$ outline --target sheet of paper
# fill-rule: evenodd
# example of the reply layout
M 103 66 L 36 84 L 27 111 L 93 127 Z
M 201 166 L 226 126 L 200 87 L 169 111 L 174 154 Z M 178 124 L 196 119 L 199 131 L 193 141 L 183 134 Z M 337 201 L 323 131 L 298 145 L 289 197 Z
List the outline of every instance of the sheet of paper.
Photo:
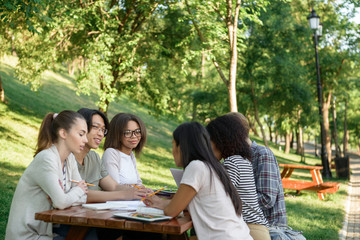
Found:
M 108 201 L 105 203 L 82 204 L 83 207 L 96 210 L 103 210 L 107 209 L 118 210 L 127 210 L 125 211 L 135 210 L 140 206 L 145 206 L 145 205 L 142 201 L 136 200 L 138 201 Z
M 181 169 L 170 168 L 170 170 L 177 185 L 178 188 L 180 185 L 181 180 L 183 175 L 183 170 Z

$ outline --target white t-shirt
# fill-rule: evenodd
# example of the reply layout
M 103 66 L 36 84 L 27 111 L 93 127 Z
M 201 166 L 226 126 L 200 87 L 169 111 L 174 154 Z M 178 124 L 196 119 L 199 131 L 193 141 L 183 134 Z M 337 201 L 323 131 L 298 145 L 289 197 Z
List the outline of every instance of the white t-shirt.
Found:
M 210 181 L 210 171 L 206 164 L 198 160 L 192 160 L 185 169 L 181 182 L 194 188 L 197 193 L 188 206 L 189 211 L 192 218 L 198 239 L 201 240 L 220 239 L 225 240 L 229 239 L 248 240 L 252 239 L 249 233 L 249 229 L 241 216 L 239 217 L 236 213 L 232 202 L 229 196 L 227 196 L 224 187 L 222 183 L 214 171 L 212 171 L 212 181 Z
M 136 165 L 136 158 L 132 152 L 128 155 L 116 149 L 112 148 L 107 148 L 104 153 L 102 157 L 106 169 L 110 175 L 117 183 L 122 184 L 142 184 Z

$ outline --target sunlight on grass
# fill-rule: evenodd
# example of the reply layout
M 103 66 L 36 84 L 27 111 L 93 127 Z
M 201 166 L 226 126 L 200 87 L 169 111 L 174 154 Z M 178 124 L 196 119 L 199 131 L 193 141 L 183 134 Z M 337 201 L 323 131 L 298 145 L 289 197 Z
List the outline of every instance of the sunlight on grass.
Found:
M 83 107 L 97 108 L 95 104 L 98 100 L 94 89 L 89 96 L 76 94 L 76 85 L 74 79 L 63 72 L 57 73 L 46 71 L 42 77 L 43 86 L 36 92 L 32 92 L 29 87 L 22 84 L 14 76 L 14 69 L 17 59 L 11 56 L 1 59 L 7 64 L 0 64 L 0 75 L 3 80 L 7 104 L 0 103 L 0 193 L 0 239 L 4 239 L 7 219 L 12 197 L 18 181 L 26 167 L 32 161 L 38 132 L 42 119 L 47 112 L 58 112 L 65 109 L 76 110 Z M 108 112 L 109 119 L 119 112 L 133 113 L 141 118 L 145 123 L 148 133 L 148 140 L 142 153 L 137 159 L 137 166 L 144 185 L 153 188 L 159 188 L 166 185 L 170 188 L 177 188 L 169 169 L 175 166 L 172 154 L 172 132 L 179 123 L 162 117 L 156 118 L 150 114 L 150 110 L 131 101 L 126 96 L 122 95 L 115 102 L 110 104 Z M 339 190 L 336 194 L 327 194 L 324 201 L 319 200 L 316 193 L 303 191 L 298 196 L 295 191 L 286 190 L 286 203 L 289 221 L 289 225 L 295 229 L 302 230 L 307 239 L 337 239 L 337 232 L 341 227 L 344 216 L 344 207 L 347 194 L 347 180 L 334 178 L 330 180 L 342 183 Z M 299 155 L 294 154 L 294 150 L 289 154 L 283 153 L 275 143 L 269 143 L 280 163 L 303 164 Z M 309 171 L 294 171 L 292 177 L 301 180 L 312 180 Z M 320 159 L 310 155 L 306 155 L 306 164 L 313 165 L 321 163 Z M 255 136 L 250 136 L 259 144 L 263 144 L 262 139 Z M 103 142 L 99 149 L 95 150 L 101 157 L 103 153 Z

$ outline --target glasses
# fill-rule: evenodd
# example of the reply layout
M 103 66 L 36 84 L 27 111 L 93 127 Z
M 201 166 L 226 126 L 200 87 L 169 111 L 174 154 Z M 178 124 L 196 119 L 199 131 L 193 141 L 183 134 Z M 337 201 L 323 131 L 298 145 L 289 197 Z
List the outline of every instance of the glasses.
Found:
M 130 138 L 134 135 L 137 137 L 141 137 L 141 130 L 139 129 L 137 129 L 133 131 L 130 130 L 124 131 L 124 135 L 126 138 Z
M 108 132 L 108 129 L 104 128 L 100 128 L 99 126 L 93 125 L 92 124 L 92 129 L 94 129 L 99 132 L 103 133 L 105 136 Z

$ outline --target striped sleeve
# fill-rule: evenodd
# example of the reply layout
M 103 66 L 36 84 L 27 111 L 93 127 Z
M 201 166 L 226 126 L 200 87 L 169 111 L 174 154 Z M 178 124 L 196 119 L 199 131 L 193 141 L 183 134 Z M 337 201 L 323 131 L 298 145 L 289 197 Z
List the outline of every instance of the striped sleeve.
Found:
M 259 206 L 254 178 L 253 174 L 253 170 L 250 161 L 239 156 L 231 156 L 226 158 L 224 162 L 224 166 L 229 174 L 231 181 L 235 187 L 242 201 L 243 213 L 244 222 L 249 223 L 259 224 L 269 226 L 262 211 Z

